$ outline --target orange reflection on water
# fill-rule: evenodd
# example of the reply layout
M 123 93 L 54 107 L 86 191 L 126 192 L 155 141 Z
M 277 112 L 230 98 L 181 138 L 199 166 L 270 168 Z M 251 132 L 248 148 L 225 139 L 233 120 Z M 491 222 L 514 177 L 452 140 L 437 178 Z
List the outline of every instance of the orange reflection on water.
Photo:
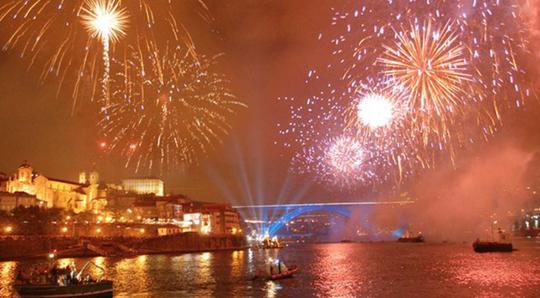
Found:
M 0 265 L 0 297 L 8 297 L 12 296 L 12 290 L 11 283 L 15 278 L 17 270 L 17 263 L 15 262 L 1 262 Z
M 242 276 L 244 271 L 245 271 L 244 252 L 243 250 L 239 251 L 233 251 L 231 254 L 231 277 L 238 277 Z
M 266 297 L 271 298 L 277 297 L 277 295 L 281 287 L 280 285 L 273 281 L 268 281 L 266 284 Z
M 212 259 L 213 255 L 209 252 L 205 252 L 198 255 L 198 269 L 199 269 L 197 273 L 198 275 L 198 280 L 204 281 L 207 283 L 211 283 L 215 282 L 214 278 L 212 276 Z
M 357 278 L 363 268 L 351 266 L 351 260 L 358 258 L 358 253 L 353 257 L 354 251 L 360 249 L 360 246 L 350 245 L 332 244 L 316 247 L 317 253 L 317 257 L 311 270 L 314 274 L 315 279 L 314 284 L 317 292 L 327 297 L 352 297 L 357 296 L 361 281 Z M 354 264 L 359 264 L 358 260 L 355 260 Z
M 482 289 L 481 297 L 503 297 L 502 293 L 512 293 L 518 296 L 521 291 L 528 291 L 528 288 L 533 288 L 540 284 L 540 275 L 531 272 L 531 268 L 534 268 L 533 260 L 524 260 L 516 261 L 519 257 L 516 258 L 517 253 L 509 254 L 480 254 L 468 259 L 455 261 L 451 273 L 453 278 L 457 284 L 464 285 L 470 288 L 477 288 Z M 530 266 L 524 265 L 531 262 Z

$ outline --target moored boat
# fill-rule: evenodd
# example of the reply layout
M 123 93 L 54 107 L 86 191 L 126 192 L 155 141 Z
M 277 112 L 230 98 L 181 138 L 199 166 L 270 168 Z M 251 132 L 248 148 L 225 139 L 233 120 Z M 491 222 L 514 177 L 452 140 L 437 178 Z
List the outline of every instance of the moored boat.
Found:
M 24 285 L 15 285 L 15 288 L 19 295 L 24 298 L 29 297 L 46 297 L 50 298 L 61 297 L 113 297 L 113 282 L 109 280 L 103 280 L 101 281 L 67 286 L 51 284 L 42 284 L 34 285 L 30 284 Z
M 478 253 L 493 252 L 510 252 L 514 251 L 512 243 L 508 242 L 483 241 L 477 240 L 473 243 L 473 250 Z
M 482 241 L 478 238 L 473 244 L 473 250 L 478 253 L 493 252 L 512 252 L 514 249 L 510 238 L 508 234 L 500 228 L 497 229 L 497 235 L 498 241 L 494 241 L 493 226 L 492 222 L 492 241 Z
M 411 243 L 421 243 L 425 242 L 425 240 L 424 236 L 420 233 L 419 232 L 417 236 L 411 236 L 408 231 L 402 237 L 398 238 L 398 242 Z

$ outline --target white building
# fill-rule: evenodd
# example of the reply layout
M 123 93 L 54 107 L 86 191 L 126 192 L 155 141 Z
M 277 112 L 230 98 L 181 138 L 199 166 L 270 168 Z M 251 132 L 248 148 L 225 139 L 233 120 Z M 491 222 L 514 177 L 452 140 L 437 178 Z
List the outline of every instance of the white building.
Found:
M 138 194 L 153 194 L 157 196 L 164 196 L 164 183 L 162 180 L 153 178 L 133 178 L 129 179 L 122 180 L 122 186 L 124 190 L 128 192 L 132 192 Z

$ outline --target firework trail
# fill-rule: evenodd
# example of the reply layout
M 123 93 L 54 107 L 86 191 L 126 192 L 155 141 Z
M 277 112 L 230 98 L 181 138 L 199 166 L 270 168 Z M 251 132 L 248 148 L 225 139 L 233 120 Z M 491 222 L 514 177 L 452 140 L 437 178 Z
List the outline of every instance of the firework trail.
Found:
M 104 69 L 102 83 L 103 96 L 106 102 L 106 106 L 109 106 L 110 89 L 109 91 L 110 69 L 110 42 L 116 42 L 121 36 L 125 36 L 125 29 L 128 17 L 125 10 L 119 8 L 119 2 L 108 0 L 96 0 L 94 1 L 88 1 L 83 5 L 81 17 L 84 25 L 89 32 L 91 37 L 100 39 L 103 45 L 103 65 Z
M 99 124 L 102 133 L 110 151 L 123 155 L 126 159 L 126 167 L 133 167 L 137 172 L 146 170 L 161 174 L 184 164 L 197 163 L 199 157 L 213 148 L 230 129 L 228 118 L 235 113 L 236 109 L 245 105 L 236 100 L 227 88 L 228 82 L 224 76 L 212 71 L 214 60 L 201 55 L 196 60 L 184 50 L 166 46 L 164 50 L 155 52 L 148 56 L 132 50 L 132 56 L 125 60 L 116 61 L 124 70 L 113 75 L 111 81 L 115 91 L 111 94 L 111 106 L 103 111 L 103 118 Z
M 188 32 L 172 13 L 178 3 L 170 0 L 34 0 L 30 1 L 10 0 L 0 5 L 0 37 L 4 50 L 12 51 L 29 61 L 29 68 L 34 67 L 42 68 L 40 80 L 53 79 L 58 82 L 58 92 L 65 88 L 74 99 L 74 107 L 78 98 L 96 98 L 98 88 L 105 89 L 109 74 L 116 70 L 109 70 L 111 58 L 124 59 L 130 56 L 129 50 L 132 49 L 148 54 L 156 50 L 156 41 L 160 38 L 179 42 L 192 56 L 196 57 L 195 46 Z M 208 19 L 205 4 L 201 1 L 193 0 L 199 3 L 202 18 Z M 121 37 L 121 42 L 113 42 Z
M 434 167 L 438 160 L 449 158 L 453 161 L 458 151 L 472 143 L 487 140 L 502 126 L 502 114 L 504 110 L 520 108 L 531 94 L 525 61 L 530 57 L 527 39 L 528 33 L 515 2 L 487 1 L 438 1 L 352 1 L 340 8 L 332 8 L 331 27 L 319 35 L 319 40 L 330 45 L 329 55 L 322 65 L 315 65 L 309 71 L 306 81 L 310 94 L 306 99 L 289 97 L 283 100 L 290 108 L 290 120 L 279 124 L 280 141 L 292 154 L 292 169 L 301 174 L 312 174 L 316 180 L 328 173 L 321 172 L 321 167 L 331 171 L 331 167 L 324 167 L 324 154 L 328 147 L 327 142 L 343 135 L 354 136 L 365 152 L 370 152 L 370 158 L 361 164 L 370 174 L 368 179 L 354 180 L 338 185 L 341 189 L 354 189 L 366 183 L 379 183 L 388 180 L 399 183 L 419 170 Z

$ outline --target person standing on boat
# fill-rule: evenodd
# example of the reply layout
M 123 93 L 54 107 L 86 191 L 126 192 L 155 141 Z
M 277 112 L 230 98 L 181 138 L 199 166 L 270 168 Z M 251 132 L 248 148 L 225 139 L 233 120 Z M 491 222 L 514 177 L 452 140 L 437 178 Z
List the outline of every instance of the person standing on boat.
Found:
M 52 267 L 49 271 L 50 282 L 53 284 L 58 284 L 58 281 L 59 269 L 56 263 L 54 263 Z
M 288 270 L 287 266 L 280 260 L 278 260 L 278 271 L 280 275 L 283 272 L 287 272 Z
M 78 282 L 77 275 L 77 271 L 76 267 L 74 263 L 72 263 L 70 267 L 70 272 L 69 270 L 71 284 L 77 284 Z

